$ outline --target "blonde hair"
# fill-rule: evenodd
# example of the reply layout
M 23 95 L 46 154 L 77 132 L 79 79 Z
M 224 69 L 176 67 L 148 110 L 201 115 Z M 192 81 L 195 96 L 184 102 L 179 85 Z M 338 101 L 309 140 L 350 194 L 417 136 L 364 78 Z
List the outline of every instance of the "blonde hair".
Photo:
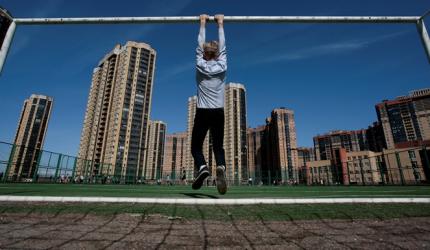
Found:
M 216 41 L 211 41 L 209 42 L 208 42 L 203 45 L 204 53 L 208 56 L 212 58 L 214 58 L 218 56 L 219 49 L 218 42 Z

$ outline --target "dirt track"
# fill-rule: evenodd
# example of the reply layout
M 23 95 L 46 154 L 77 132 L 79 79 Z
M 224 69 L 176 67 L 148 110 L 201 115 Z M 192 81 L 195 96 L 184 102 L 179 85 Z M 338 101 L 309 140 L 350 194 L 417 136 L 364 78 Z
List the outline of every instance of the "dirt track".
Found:
M 138 214 L 124 214 L 108 216 L 100 216 L 85 214 L 21 214 L 14 213 L 0 215 L 0 249 L 21 249 L 25 248 L 40 249 L 156 249 L 207 249 L 216 248 L 257 249 L 395 249 L 430 249 L 430 218 L 409 218 L 386 220 L 324 220 L 283 222 L 265 221 L 234 221 L 186 220 L 179 218 L 170 218 L 158 215 L 144 217 Z

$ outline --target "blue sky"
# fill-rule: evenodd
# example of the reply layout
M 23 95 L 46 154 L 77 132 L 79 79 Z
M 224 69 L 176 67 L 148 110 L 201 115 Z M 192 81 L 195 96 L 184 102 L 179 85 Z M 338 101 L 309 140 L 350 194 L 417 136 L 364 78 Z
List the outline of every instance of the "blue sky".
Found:
M 429 87 L 430 68 L 415 26 L 408 24 L 225 24 L 229 64 L 228 81 L 243 83 L 247 90 L 248 125 L 252 127 L 264 124 L 272 109 L 281 106 L 294 109 L 299 146 L 312 146 L 312 136 L 336 129 L 356 129 L 365 128 L 377 119 L 374 106 L 379 101 L 406 94 L 411 90 Z M 151 119 L 164 120 L 168 125 L 168 133 L 186 131 L 187 98 L 195 94 L 194 54 L 198 29 L 198 24 L 136 24 L 122 25 L 18 26 L 0 82 L 0 111 L 2 119 L 0 123 L 0 141 L 13 141 L 23 101 L 34 92 L 54 97 L 54 105 L 44 149 L 73 155 L 77 153 L 92 72 L 98 61 L 118 43 L 124 44 L 128 40 L 145 41 L 157 50 L 156 72 L 154 86 Z M 150 16 L 194 16 L 201 13 L 235 15 L 420 15 L 430 8 L 428 0 L 367 0 L 237 1 L 187 1 L 159 0 L 155 1 L 107 0 L 90 1 L 40 0 L 0 0 L 0 5 L 8 9 L 16 17 Z M 210 24 L 207 39 L 216 39 L 215 24 Z

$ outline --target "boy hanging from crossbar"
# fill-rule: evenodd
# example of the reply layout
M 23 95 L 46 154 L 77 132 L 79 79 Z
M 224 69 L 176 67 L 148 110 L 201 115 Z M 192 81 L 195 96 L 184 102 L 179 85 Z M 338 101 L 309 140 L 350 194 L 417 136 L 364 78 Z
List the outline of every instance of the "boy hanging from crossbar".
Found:
M 219 41 L 215 41 L 205 42 L 205 27 L 209 16 L 204 14 L 200 16 L 200 29 L 198 37 L 198 42 L 196 64 L 197 102 L 197 106 L 192 135 L 191 151 L 198 171 L 192 186 L 193 189 L 200 189 L 203 184 L 205 179 L 211 175 L 203 154 L 202 148 L 204 140 L 208 131 L 212 137 L 213 149 L 217 166 L 216 173 L 216 183 L 217 189 L 220 194 L 225 194 L 227 191 L 227 186 L 225 174 L 226 170 L 225 163 L 225 153 L 223 148 L 224 128 L 224 98 L 227 64 L 227 59 L 224 32 L 223 25 L 224 15 L 215 15 L 218 26 Z

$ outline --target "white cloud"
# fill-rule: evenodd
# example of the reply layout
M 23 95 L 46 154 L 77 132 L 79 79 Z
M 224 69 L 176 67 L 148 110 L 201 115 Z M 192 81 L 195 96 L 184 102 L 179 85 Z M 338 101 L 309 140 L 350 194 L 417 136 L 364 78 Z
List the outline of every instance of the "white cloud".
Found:
M 350 52 L 362 49 L 367 47 L 378 42 L 384 41 L 392 38 L 401 36 L 409 32 L 407 31 L 385 34 L 369 39 L 365 38 L 349 40 L 341 41 L 313 46 L 304 48 L 297 50 L 291 51 L 291 50 L 281 54 L 270 55 L 263 59 L 256 62 L 256 64 L 267 63 L 271 63 L 279 61 L 293 61 L 300 60 L 327 55 L 331 55 L 343 53 Z

